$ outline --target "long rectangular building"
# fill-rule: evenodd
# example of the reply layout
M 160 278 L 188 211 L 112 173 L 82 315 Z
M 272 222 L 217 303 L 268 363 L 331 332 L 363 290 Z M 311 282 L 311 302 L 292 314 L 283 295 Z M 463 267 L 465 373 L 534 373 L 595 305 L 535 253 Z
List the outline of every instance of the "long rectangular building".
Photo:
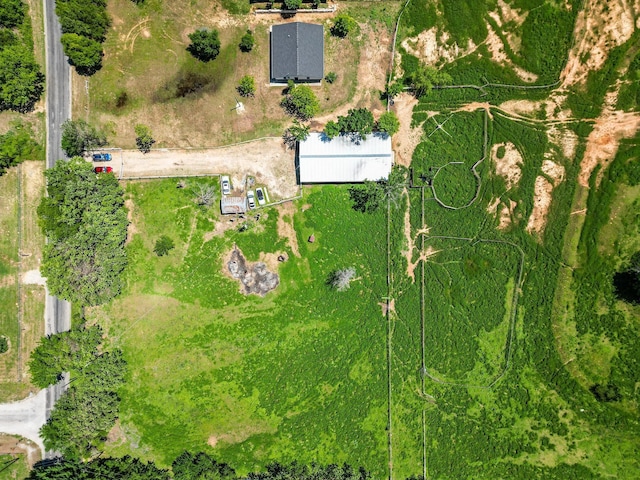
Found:
M 346 134 L 330 139 L 322 133 L 310 133 L 306 140 L 299 142 L 298 158 L 299 172 L 299 180 L 301 184 L 321 183 L 360 183 L 366 180 L 376 181 L 382 179 L 387 179 L 391 171 L 394 159 L 390 136 L 380 133 L 369 134 L 365 140 L 354 140 L 354 136 Z

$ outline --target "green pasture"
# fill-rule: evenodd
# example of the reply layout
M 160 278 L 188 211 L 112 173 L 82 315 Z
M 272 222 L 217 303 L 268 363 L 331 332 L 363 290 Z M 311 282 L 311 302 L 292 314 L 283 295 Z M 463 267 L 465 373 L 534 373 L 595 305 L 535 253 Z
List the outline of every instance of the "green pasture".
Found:
M 386 291 L 386 218 L 383 212 L 367 216 L 352 211 L 346 187 L 315 188 L 304 194 L 305 209 L 283 220 L 295 224 L 300 258 L 277 233 L 278 210 L 260 209 L 261 219 L 244 233 L 233 229 L 220 236 L 210 237 L 215 222 L 229 222 L 218 218 L 217 205 L 207 210 L 192 203 L 194 179 L 183 189 L 176 189 L 176 180 L 127 183 L 127 195 L 133 202 L 133 220 L 136 232 L 129 245 L 128 289 L 118 300 L 90 315 L 107 327 L 112 342 L 123 349 L 132 374 L 122 394 L 121 434 L 106 447 L 110 454 L 133 453 L 168 465 L 181 451 L 211 449 L 218 459 L 245 471 L 273 461 L 347 462 L 371 469 L 377 477 L 385 476 L 386 412 L 385 319 L 378 304 Z M 236 244 L 250 261 L 257 261 L 261 253 L 287 252 L 289 260 L 279 266 L 280 286 L 263 297 L 239 294 L 239 284 L 222 273 L 222 258 Z M 332 270 L 354 266 L 358 276 L 348 291 L 337 293 L 324 285 Z M 156 238 L 165 233 L 177 243 L 167 257 L 157 257 L 151 252 Z M 312 245 L 305 240 L 312 233 L 317 240 Z

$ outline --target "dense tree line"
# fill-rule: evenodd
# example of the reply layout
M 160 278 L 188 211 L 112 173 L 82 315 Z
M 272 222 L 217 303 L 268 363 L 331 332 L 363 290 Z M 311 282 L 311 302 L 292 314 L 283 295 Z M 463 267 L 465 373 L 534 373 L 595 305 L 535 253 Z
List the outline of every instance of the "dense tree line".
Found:
M 33 383 L 42 388 L 57 382 L 64 371 L 70 372 L 71 386 L 58 401 L 47 422 L 40 431 L 46 448 L 62 452 L 68 458 L 81 458 L 90 453 L 101 444 L 118 417 L 120 400 L 117 394 L 118 389 L 125 381 L 126 363 L 120 350 L 99 353 L 99 347 L 102 337 L 102 330 L 97 326 L 87 327 L 81 326 L 70 331 L 43 338 L 40 345 L 33 351 L 30 362 L 30 371 Z
M 100 478 L 115 478 L 123 480 L 162 480 L 172 478 L 179 480 L 237 480 L 244 478 L 251 480 L 369 480 L 372 476 L 363 468 L 355 469 L 346 463 L 341 466 L 335 464 L 327 465 L 312 464 L 308 465 L 295 462 L 289 464 L 273 463 L 267 466 L 265 472 L 253 472 L 243 476 L 238 476 L 233 468 L 225 463 L 220 463 L 206 453 L 193 454 L 187 451 L 174 460 L 171 469 L 173 476 L 166 470 L 159 469 L 151 462 L 145 463 L 129 456 L 118 458 L 98 458 L 88 462 L 82 462 L 78 460 L 60 460 L 52 462 L 43 462 L 35 467 L 28 478 L 32 480 L 60 480 L 65 479 L 84 480 Z
M 107 302 L 120 293 L 122 284 L 121 275 L 127 263 L 124 243 L 126 239 L 127 217 L 124 207 L 123 192 L 115 176 L 110 174 L 94 174 L 92 165 L 79 157 L 74 157 L 66 162 L 58 162 L 55 167 L 46 171 L 48 196 L 42 199 L 38 212 L 42 230 L 49 240 L 45 247 L 41 272 L 47 279 L 48 288 L 52 294 L 82 306 L 93 306 Z
M 41 158 L 43 154 L 41 147 L 33 139 L 33 133 L 29 127 L 16 122 L 6 134 L 0 134 L 0 177 L 4 174 L 7 169 L 27 159 L 34 159 Z
M 76 67 L 76 71 L 82 75 L 91 75 L 100 69 L 103 55 L 102 44 L 106 38 L 106 36 L 111 22 L 106 10 L 106 0 L 56 0 L 56 12 L 60 21 L 63 34 L 61 40 L 65 53 L 68 57 L 71 64 Z
M 44 90 L 44 76 L 34 57 L 31 26 L 26 7 L 22 0 L 1 0 L 0 5 L 0 110 L 13 110 L 23 113 L 33 110 L 35 104 L 40 98 Z

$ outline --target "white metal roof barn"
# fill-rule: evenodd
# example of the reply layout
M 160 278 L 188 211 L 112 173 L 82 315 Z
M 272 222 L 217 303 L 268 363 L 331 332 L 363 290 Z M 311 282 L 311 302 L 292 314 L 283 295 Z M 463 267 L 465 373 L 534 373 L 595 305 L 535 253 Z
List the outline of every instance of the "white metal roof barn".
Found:
M 392 168 L 394 156 L 390 136 L 378 133 L 368 135 L 366 140 L 353 141 L 349 134 L 343 135 L 330 139 L 322 133 L 310 133 L 306 140 L 299 142 L 298 158 L 299 162 L 299 179 L 301 184 L 312 183 L 359 183 L 368 180 L 374 180 L 387 179 Z

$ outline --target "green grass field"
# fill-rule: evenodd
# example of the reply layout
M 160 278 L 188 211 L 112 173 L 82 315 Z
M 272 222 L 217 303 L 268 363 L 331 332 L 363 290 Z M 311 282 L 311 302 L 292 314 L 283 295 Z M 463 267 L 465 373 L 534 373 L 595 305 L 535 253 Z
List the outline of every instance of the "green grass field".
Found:
M 346 188 L 331 187 L 309 190 L 302 202 L 309 207 L 286 220 L 295 224 L 300 254 L 298 258 L 277 233 L 278 210 L 261 211 L 262 219 L 247 232 L 232 231 L 210 238 L 216 207 L 205 211 L 194 206 L 189 189 L 176 189 L 174 180 L 127 184 L 127 194 L 135 204 L 133 215 L 136 233 L 129 245 L 128 291 L 112 304 L 91 314 L 106 326 L 113 343 L 122 346 L 132 373 L 123 395 L 120 436 L 108 445 L 109 454 L 133 453 L 167 464 L 184 449 L 201 450 L 212 444 L 216 456 L 243 471 L 277 460 L 343 462 L 367 466 L 378 476 L 385 476 L 386 407 L 385 320 L 377 303 L 385 293 L 386 271 L 384 252 L 385 215 L 362 215 L 351 210 Z M 262 253 L 287 252 L 290 260 L 280 266 L 281 285 L 263 298 L 240 295 L 238 283 L 222 274 L 222 257 L 236 244 L 252 262 Z M 355 266 L 358 278 L 348 291 L 337 293 L 324 285 L 333 269 Z M 174 238 L 177 247 L 166 257 L 157 258 L 151 251 L 154 239 L 162 233 Z M 305 241 L 311 232 L 317 239 L 313 245 Z
M 28 475 L 30 470 L 27 462 L 26 455 L 22 454 L 16 455 L 5 454 L 0 456 L 0 480 L 20 480 L 26 478 Z

